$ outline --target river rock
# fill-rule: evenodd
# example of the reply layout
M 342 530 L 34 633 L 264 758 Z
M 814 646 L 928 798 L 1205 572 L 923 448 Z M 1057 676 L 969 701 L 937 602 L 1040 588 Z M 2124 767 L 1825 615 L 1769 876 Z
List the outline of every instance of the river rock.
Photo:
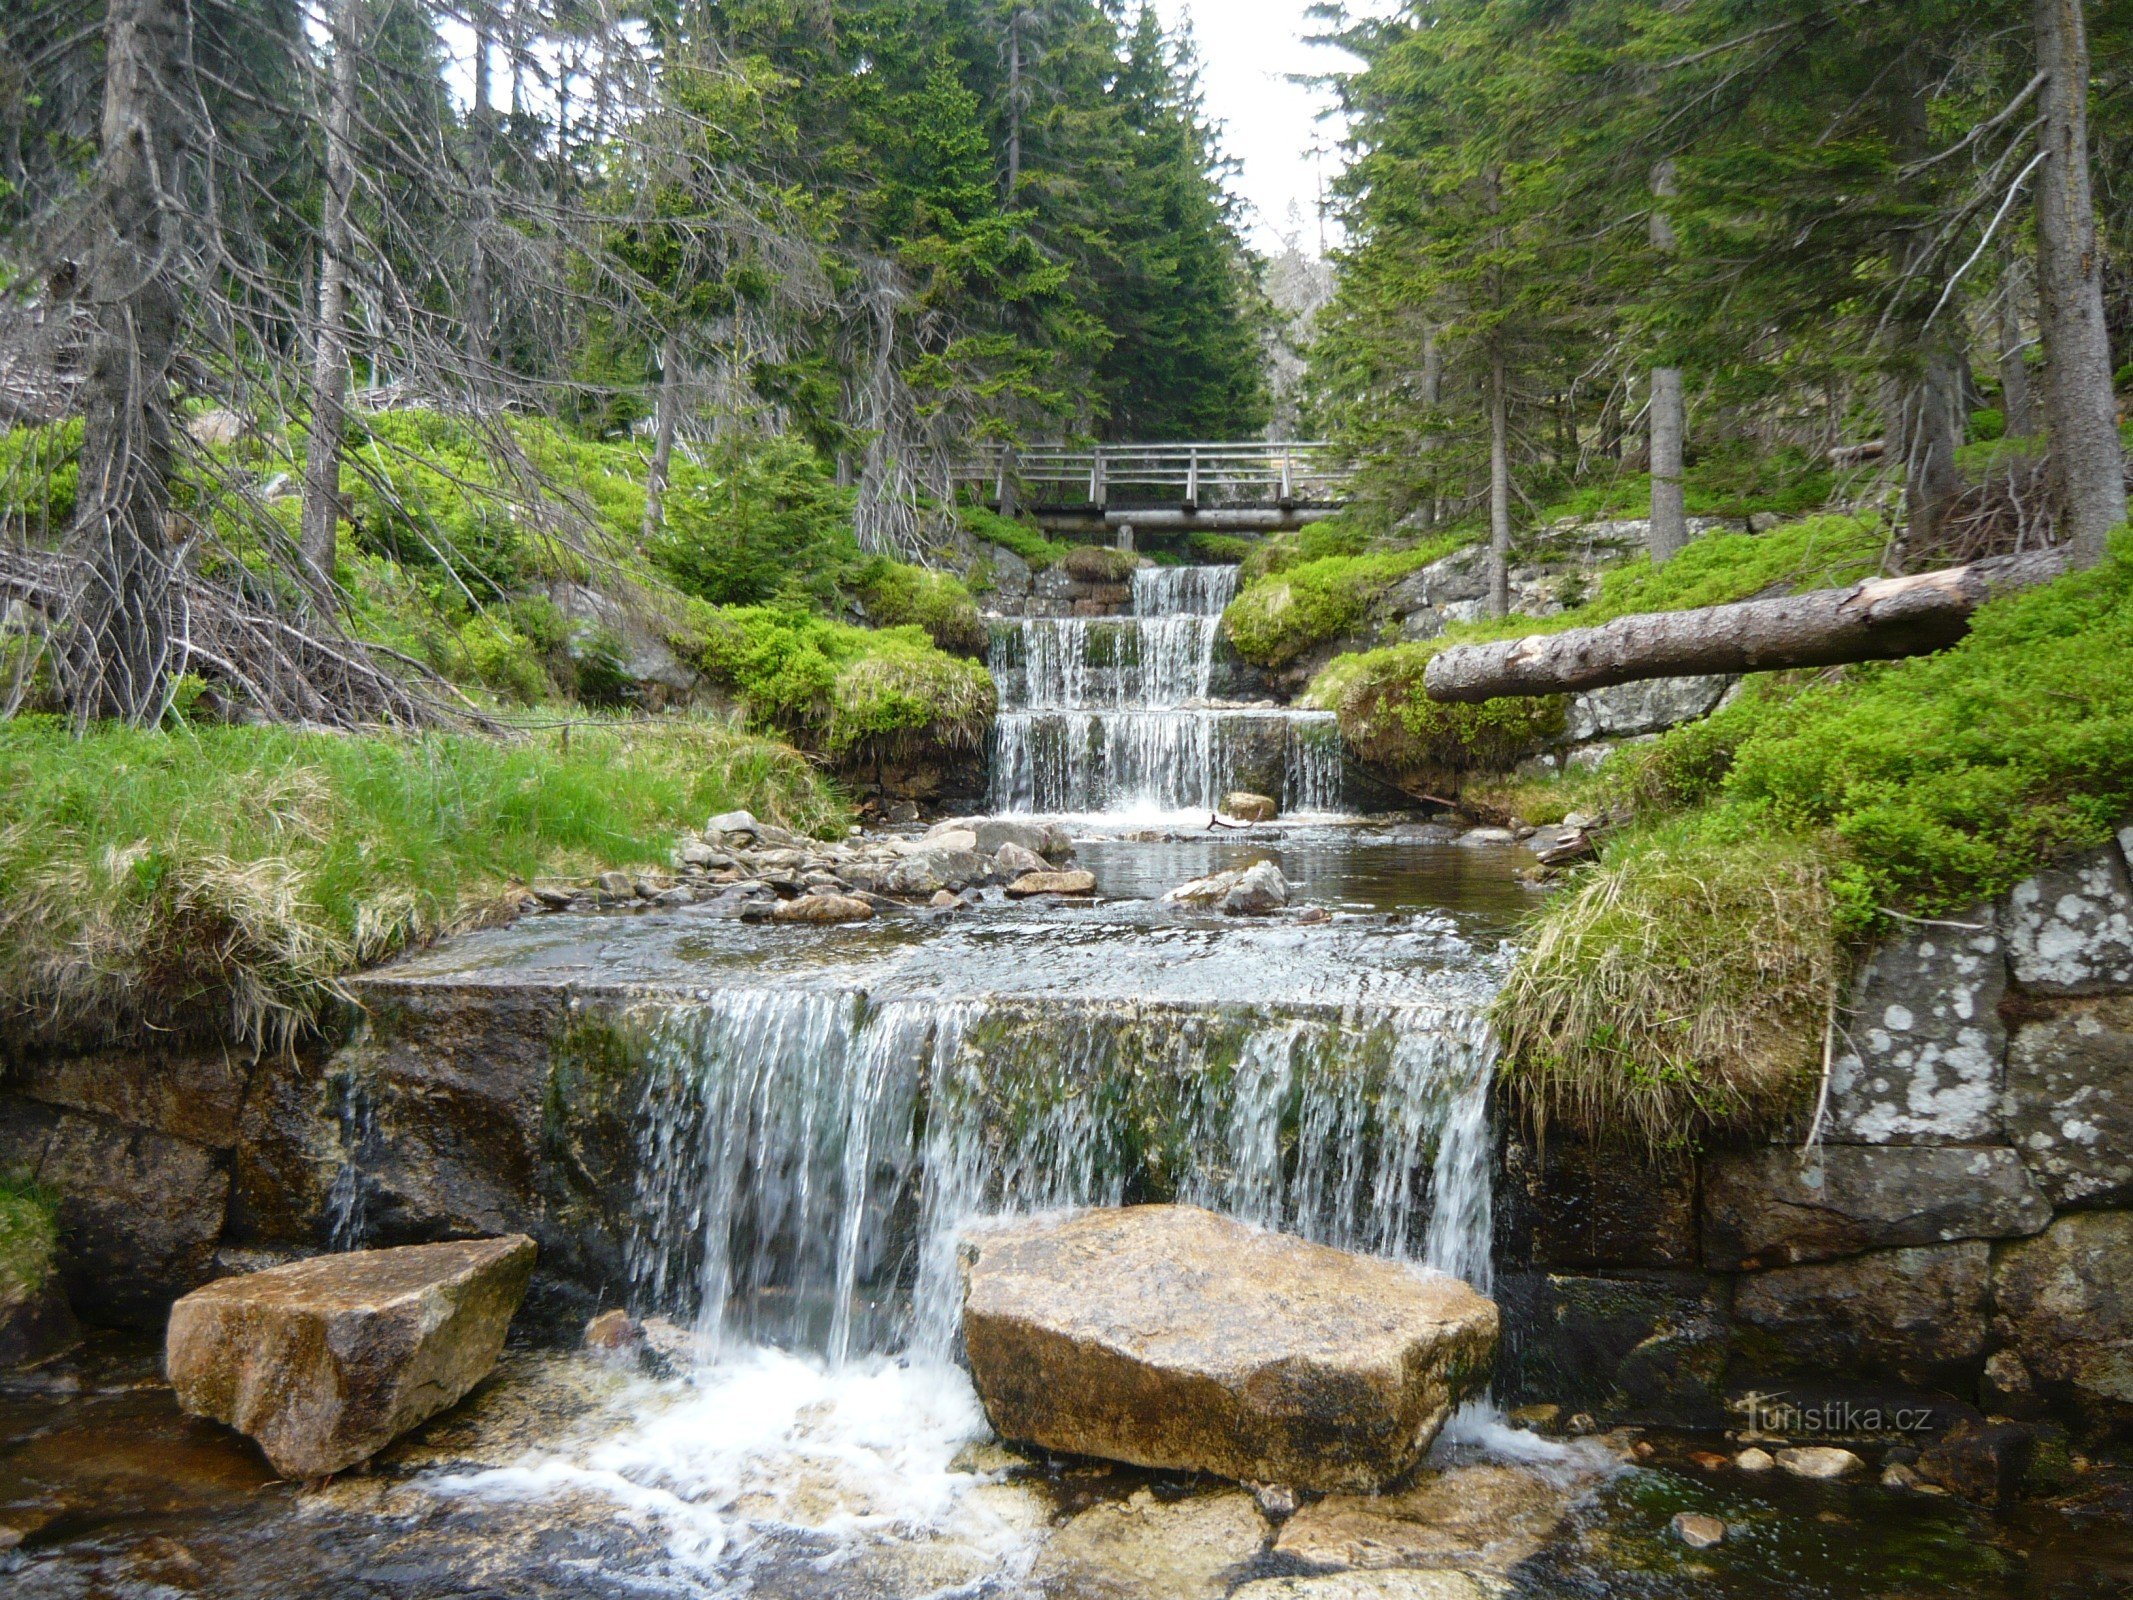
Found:
M 1098 883 L 1093 873 L 1083 870 L 1061 871 L 1042 871 L 1026 873 L 1008 884 L 1005 891 L 1010 898 L 1021 899 L 1045 895 L 1056 895 L 1081 897 L 1095 895 Z
M 2133 1417 L 2133 1212 L 2075 1212 L 2062 1215 L 2042 1235 L 2004 1247 L 1994 1267 L 1995 1331 L 2014 1348 L 2037 1381 L 2070 1392 L 2077 1403 L 2092 1411 Z
M 704 836 L 707 842 L 717 844 L 744 845 L 753 843 L 760 836 L 761 826 L 750 812 L 743 809 L 712 816 L 705 825 Z
M 1821 1146 L 1806 1163 L 1790 1147 L 1721 1154 L 1704 1164 L 1703 1230 L 1706 1265 L 1719 1270 L 1791 1265 L 1891 1248 L 1978 1238 L 2016 1238 L 2042 1231 L 2053 1212 L 2017 1153 L 2004 1147 L 1929 1147 Z
M 1268 796 L 1239 791 L 1225 796 L 1220 808 L 1224 814 L 1236 820 L 1251 823 L 1261 823 L 1274 821 L 1279 812 L 1278 803 Z
M 1453 1570 L 1373 1570 L 1255 1580 L 1234 1591 L 1229 1600 L 1496 1600 L 1504 1591 L 1500 1581 L 1487 1583 L 1467 1573 Z
M 1489 1462 L 1421 1472 L 1414 1483 L 1396 1492 L 1379 1495 L 1334 1494 L 1303 1507 L 1282 1527 L 1275 1553 L 1311 1568 L 1451 1567 L 1504 1572 L 1538 1552 L 1562 1521 L 1576 1489 L 1596 1474 L 1580 1474 L 1573 1465 L 1554 1477 L 1516 1465 Z
M 1996 1507 L 2017 1497 L 2039 1443 L 2037 1430 L 2020 1422 L 1980 1420 L 1962 1417 L 1926 1445 L 1915 1466 L 1919 1477 L 1974 1503 Z
M 1960 927 L 1913 927 L 1878 947 L 1853 987 L 1844 1037 L 1848 1044 L 1833 1061 L 1830 1083 L 1830 1139 L 1842 1143 L 1984 1144 L 2001 1142 L 2000 1097 L 2006 1030 L 1998 1012 L 2008 984 L 2005 957 L 1994 909 L 1989 903 L 1950 919 Z
M 1100 1504 L 1076 1515 L 1051 1536 L 1038 1558 L 1034 1575 L 1043 1593 L 1079 1600 L 1220 1600 L 1228 1591 L 1234 1575 L 1261 1554 L 1267 1530 L 1249 1494 L 1234 1490 L 1165 1501 L 1143 1487 L 1124 1501 Z
M 2045 1192 L 2058 1207 L 2133 1205 L 2133 997 L 2116 997 L 2035 1002 L 2037 1014 L 2017 1027 L 2009 1047 L 2005 1107 L 2006 1129 Z
M 173 1306 L 166 1341 L 166 1368 L 182 1409 L 226 1424 L 258 1441 L 276 1470 L 290 1479 L 328 1476 L 369 1458 L 401 1434 L 457 1402 L 494 1367 L 534 1266 L 533 1240 L 511 1237 L 321 1257 L 211 1284 Z
M 1779 1365 L 1824 1377 L 1865 1370 L 1893 1373 L 1911 1382 L 1928 1382 L 1981 1359 L 1985 1350 L 1990 1246 L 1982 1240 L 1880 1251 L 1845 1260 L 1764 1271 L 1742 1277 L 1735 1294 L 1737 1320 L 1771 1335 Z
M 1289 887 L 1278 867 L 1272 861 L 1260 861 L 1243 871 L 1222 897 L 1221 908 L 1228 915 L 1266 915 L 1285 907 L 1289 900 Z
M 1676 1539 L 1690 1548 L 1699 1550 L 1712 1548 L 1724 1542 L 1728 1531 L 1723 1519 L 1704 1513 L 1684 1511 L 1676 1514 L 1670 1524 L 1670 1530 Z
M 2043 995 L 2073 995 L 2133 987 L 2133 883 L 2129 883 L 2127 862 L 2116 847 L 2106 846 L 2058 867 L 2049 868 L 2016 886 L 2005 899 L 2005 929 L 2014 975 L 2031 992 Z
M 1083 1212 L 979 1226 L 965 1237 L 964 1336 L 974 1380 L 994 1426 L 1004 1437 L 1060 1451 L 1310 1489 L 1377 1490 L 1412 1466 L 1457 1402 L 1488 1380 L 1497 1334 L 1496 1307 L 1459 1281 L 1260 1230 L 1191 1206 L 1150 1206 Z
M 1000 846 L 992 857 L 995 871 L 1010 881 L 1024 874 L 1051 870 L 1050 863 L 1036 851 L 1010 841 Z
M 1852 1451 L 1830 1446 L 1809 1446 L 1781 1449 L 1775 1453 L 1775 1463 L 1782 1470 L 1795 1477 L 1812 1480 L 1828 1481 L 1850 1476 L 1863 1468 L 1864 1462 Z
M 979 838 L 974 830 L 963 827 L 949 827 L 929 832 L 925 840 L 927 851 L 944 851 L 975 854 L 979 852 Z
M 870 920 L 875 916 L 874 908 L 866 901 L 842 894 L 815 892 L 778 905 L 772 915 L 773 922 L 785 924 L 830 925 Z

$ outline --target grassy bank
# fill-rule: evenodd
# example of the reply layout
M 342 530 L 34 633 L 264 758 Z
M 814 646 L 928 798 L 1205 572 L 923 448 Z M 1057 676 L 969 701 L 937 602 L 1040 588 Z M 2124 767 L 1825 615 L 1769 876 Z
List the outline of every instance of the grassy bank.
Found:
M 1722 1133 L 1767 1133 L 1811 1096 L 1846 965 L 1839 952 L 1856 951 L 1904 916 L 1957 917 L 2056 858 L 2106 843 L 2133 808 L 2133 540 L 2121 534 L 2102 566 L 1984 607 L 1963 643 L 1932 656 L 1828 672 L 1766 675 L 1722 713 L 1616 755 L 1599 780 L 1599 793 L 1624 822 L 1600 864 L 1538 916 L 1498 1008 L 1507 1078 L 1537 1118 L 1662 1146 Z
M 546 876 L 664 864 L 678 832 L 735 805 L 798 828 L 828 829 L 845 820 L 841 802 L 791 749 L 704 722 L 597 723 L 499 741 L 467 736 L 345 737 L 275 728 L 207 727 L 155 733 L 104 727 L 77 741 L 57 720 L 30 717 L 0 723 L 0 787 L 11 799 L 0 841 L 0 1013 L 12 1030 L 60 1036 L 119 1035 L 140 1026 L 221 1031 L 252 1044 L 281 1041 L 319 1012 L 341 974 L 442 934 L 506 916 L 518 885 Z
M 1302 534 L 1269 541 L 1244 563 L 1245 586 L 1224 612 L 1224 634 L 1246 660 L 1270 669 L 1285 666 L 1315 648 L 1353 632 L 1366 622 L 1372 609 L 1394 584 L 1471 542 L 1471 534 L 1445 534 L 1395 549 L 1371 548 L 1335 523 L 1306 529 Z

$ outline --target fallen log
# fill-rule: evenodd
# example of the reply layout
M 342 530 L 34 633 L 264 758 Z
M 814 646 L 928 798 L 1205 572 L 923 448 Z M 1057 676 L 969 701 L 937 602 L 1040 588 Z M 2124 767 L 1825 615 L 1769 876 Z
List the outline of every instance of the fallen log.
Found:
M 2066 552 L 2055 549 L 1995 558 L 1923 574 L 1870 580 L 1854 586 L 1693 610 L 1632 615 L 1596 627 L 1446 649 L 1429 661 L 1424 681 L 1428 697 L 1437 702 L 1472 703 L 1499 697 L 1536 696 L 1591 689 L 1645 679 L 1822 666 L 1904 657 L 1939 650 L 1963 638 L 1975 610 L 1994 596 L 2049 581 L 2067 570 Z

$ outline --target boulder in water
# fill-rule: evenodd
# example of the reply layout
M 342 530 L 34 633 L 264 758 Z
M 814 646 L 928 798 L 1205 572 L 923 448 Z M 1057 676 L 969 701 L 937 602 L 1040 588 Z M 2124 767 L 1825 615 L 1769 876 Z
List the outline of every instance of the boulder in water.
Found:
M 993 1425 L 1004 1437 L 1058 1451 L 1318 1490 L 1379 1490 L 1413 1467 L 1457 1402 L 1488 1381 L 1499 1328 L 1495 1305 L 1461 1282 L 1402 1263 L 1343 1252 L 1190 1207 L 1148 1206 L 982 1224 L 966 1235 L 963 1331 L 974 1380 Z
M 1221 902 L 1222 910 L 1229 915 L 1265 915 L 1285 907 L 1290 897 L 1287 882 L 1277 866 L 1270 861 L 1260 861 L 1244 871 L 1224 895 Z
M 524 1235 L 326 1256 L 208 1284 L 173 1305 L 166 1340 L 166 1367 L 182 1409 L 229 1425 L 256 1439 L 277 1471 L 294 1480 L 327 1476 L 366 1460 L 398 1436 L 454 1404 L 492 1370 L 532 1272 L 536 1247 Z
M 995 870 L 1010 880 L 1027 873 L 1050 871 L 1052 866 L 1040 853 L 1011 841 L 1000 846 L 993 856 Z
M 1249 823 L 1271 822 L 1277 817 L 1279 810 L 1278 802 L 1268 796 L 1241 791 L 1226 795 L 1221 806 L 1222 813 L 1236 820 Z
M 1090 896 L 1096 893 L 1097 881 L 1093 873 L 1083 870 L 1041 871 L 1025 873 L 1006 886 L 1008 897 L 1019 899 L 1045 895 Z
M 828 925 L 871 920 L 875 914 L 873 906 L 865 900 L 839 893 L 815 892 L 778 905 L 772 915 L 773 922 L 787 924 Z
M 1005 846 L 1011 844 L 1052 861 L 1071 859 L 1074 854 L 1071 839 L 1058 824 L 1041 824 L 1018 818 L 1004 817 L 984 819 L 972 824 L 976 839 L 976 849 L 981 854 L 996 856 Z

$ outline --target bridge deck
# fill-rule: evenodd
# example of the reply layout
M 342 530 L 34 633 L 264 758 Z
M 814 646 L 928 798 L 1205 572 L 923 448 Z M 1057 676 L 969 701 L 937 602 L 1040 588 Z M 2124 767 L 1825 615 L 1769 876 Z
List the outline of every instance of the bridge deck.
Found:
M 1003 512 L 1027 511 L 1044 525 L 1068 531 L 1102 531 L 1128 525 L 1152 531 L 1194 529 L 1246 532 L 1290 528 L 1339 508 L 1348 499 L 1349 475 L 1328 444 L 1319 441 L 1113 443 L 1084 449 L 1001 447 L 970 462 L 960 476 Z

